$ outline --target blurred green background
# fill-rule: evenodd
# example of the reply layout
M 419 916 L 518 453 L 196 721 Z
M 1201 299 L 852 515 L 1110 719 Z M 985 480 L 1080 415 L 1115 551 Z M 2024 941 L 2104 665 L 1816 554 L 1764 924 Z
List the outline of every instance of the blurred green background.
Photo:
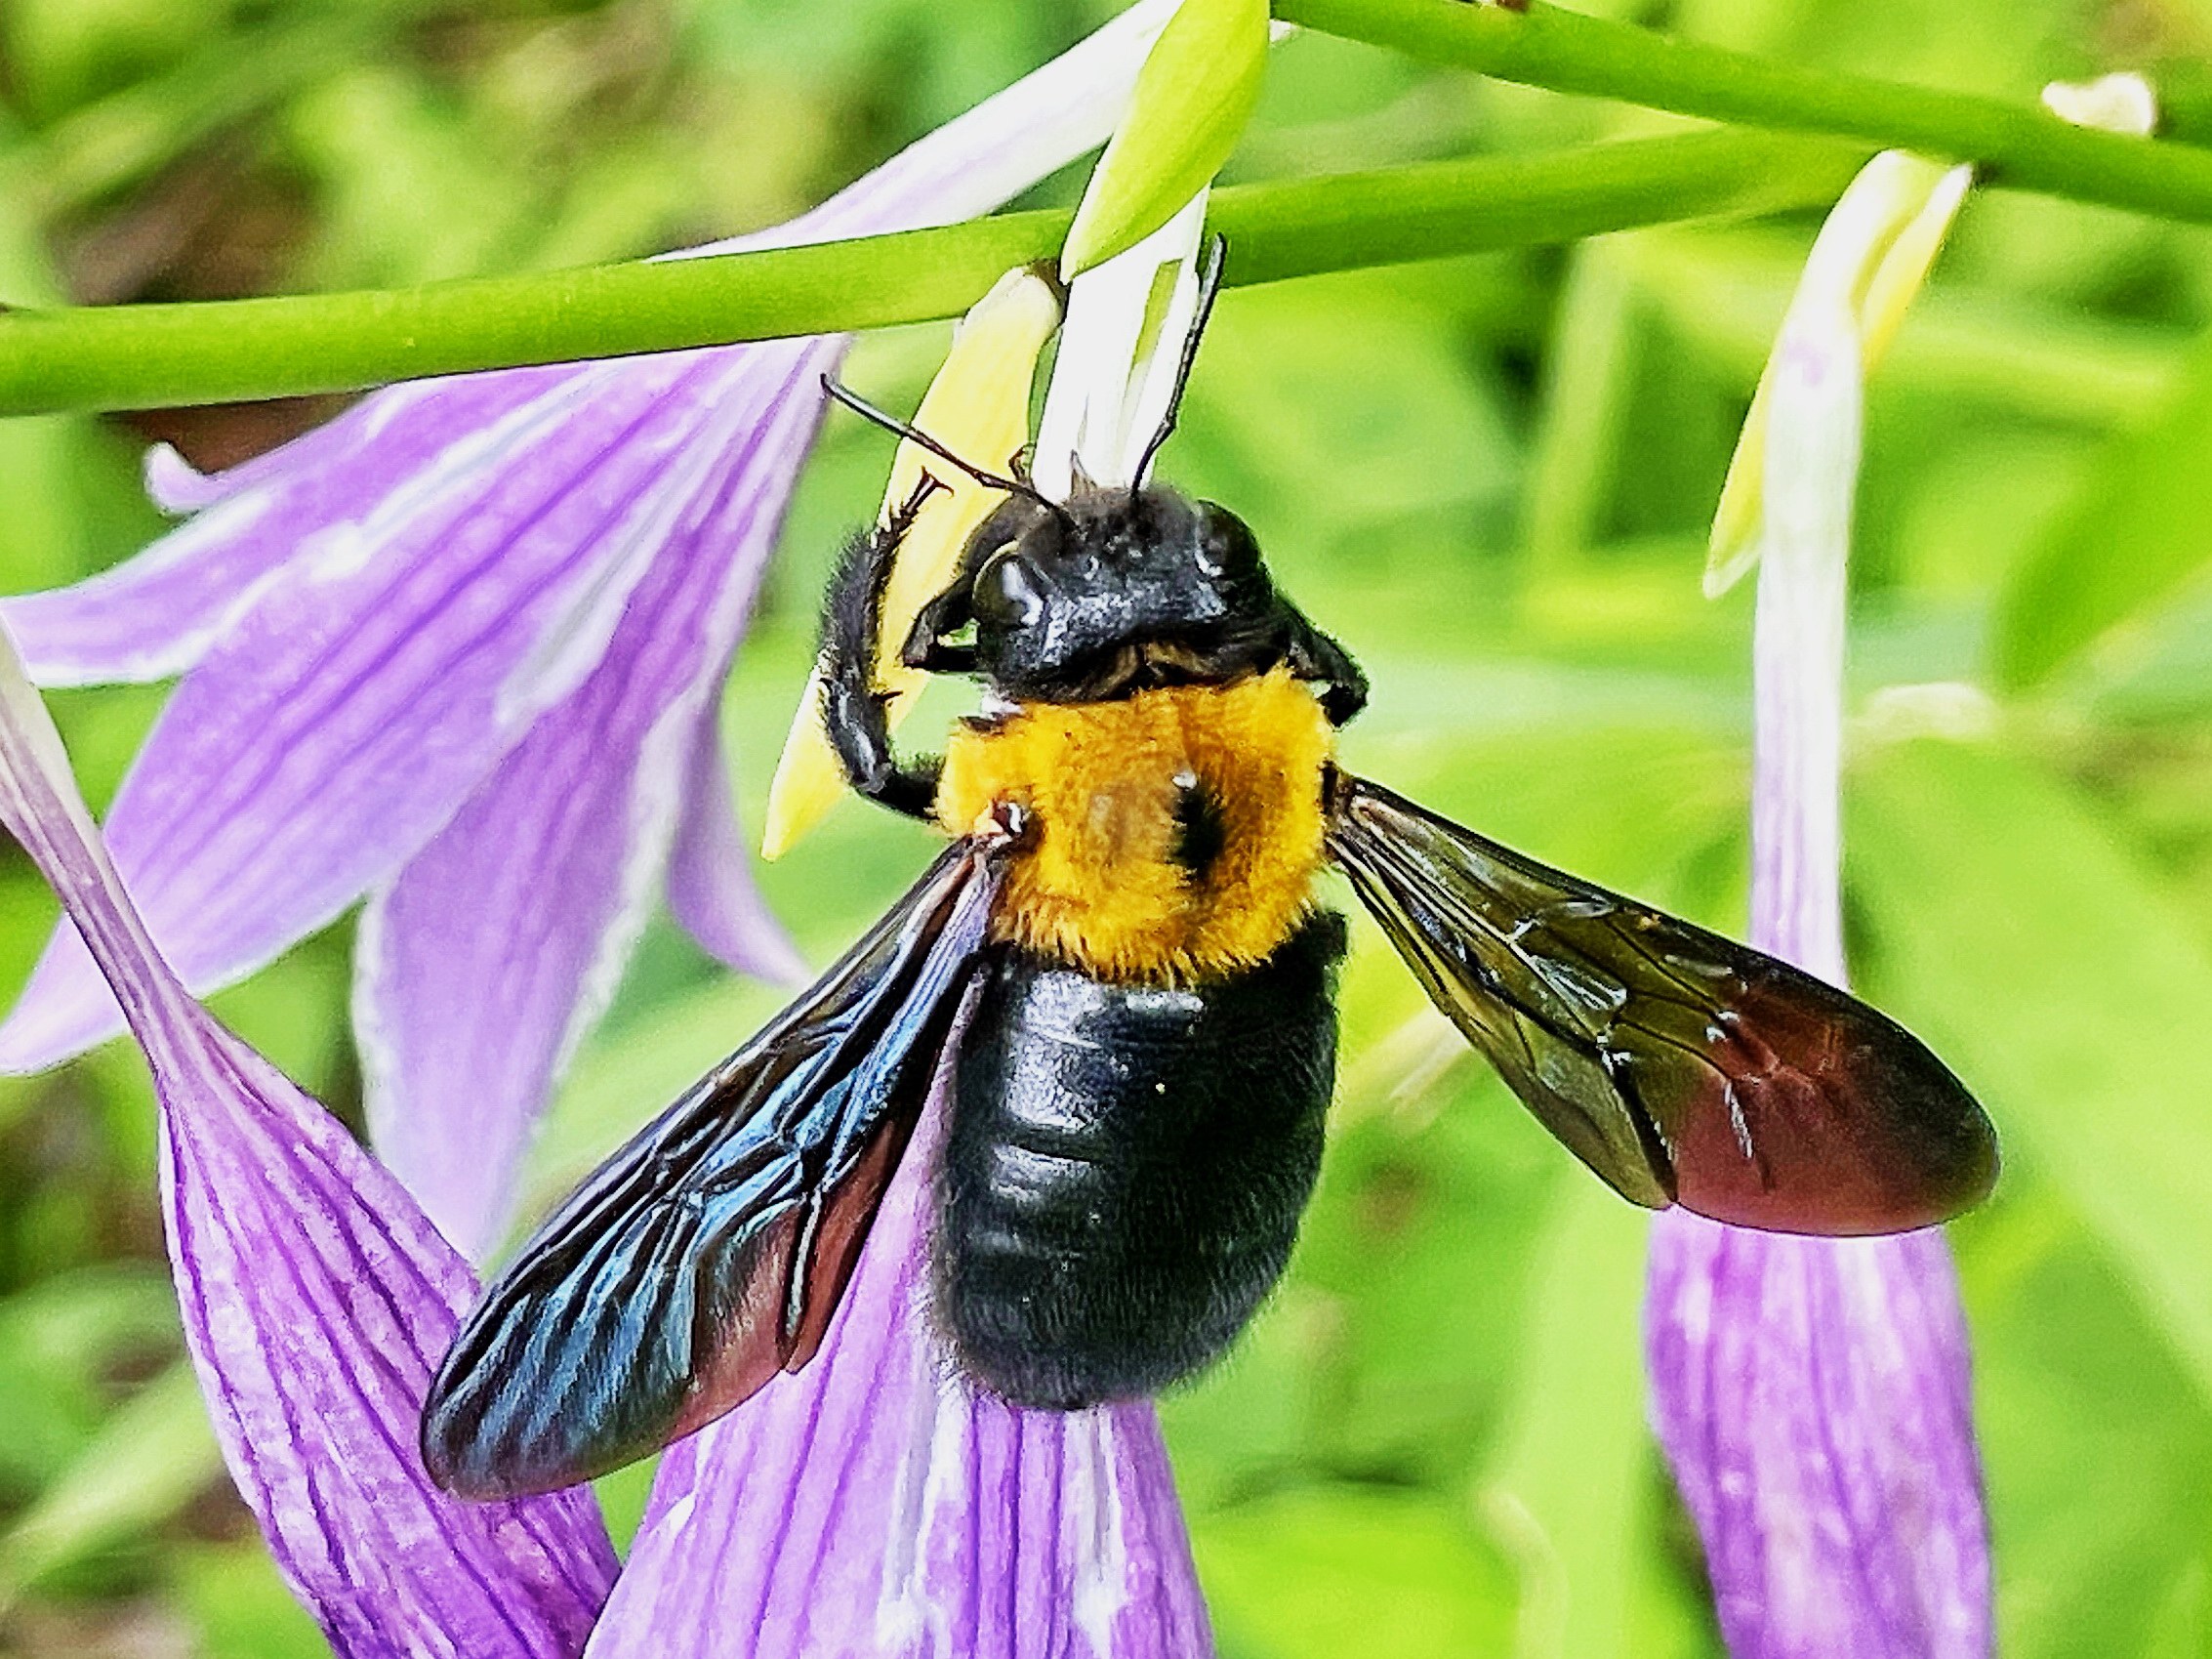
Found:
M 1997 1200 L 1952 1229 L 1974 1330 L 2005 1651 L 2016 1659 L 2212 1653 L 2212 355 L 2207 234 L 2042 200 L 1976 197 L 1931 289 L 1871 389 L 1855 592 L 1847 917 L 1860 987 L 1933 1040 L 1990 1105 L 2009 1154 Z M 1164 473 L 1248 517 L 1289 589 L 1366 662 L 1377 695 L 1345 744 L 1353 766 L 1543 857 L 1734 931 L 1743 926 L 1749 592 L 1701 600 L 1702 536 L 1737 427 L 1812 228 L 1810 222 L 1670 229 L 1229 295 Z M 0 299 L 116 302 L 385 283 L 615 259 L 780 219 L 1071 41 L 1110 8 L 1057 0 L 0 0 Z M 1326 1177 L 1287 1284 L 1229 1364 L 1164 1406 L 1224 1652 L 1233 1657 L 1718 1654 L 1695 1541 L 1643 1426 L 1637 1328 L 1644 1221 L 1583 1178 L 1456 1042 L 1370 931 L 1346 976 L 1344 1071 Z M 180 1349 L 154 1198 L 149 1095 L 136 1052 L 113 1047 L 48 1078 L 0 1080 L 0 1654 L 317 1654 L 219 1468 Z M 2186 98 L 2212 41 L 2212 0 L 1665 0 L 1607 13 L 1785 59 L 2016 97 L 2115 65 L 2160 66 Z M 1231 171 L 1249 179 L 1659 130 L 1660 118 L 1438 73 L 1371 49 L 1306 36 L 1278 49 L 1260 116 Z M 136 480 L 149 437 L 226 465 L 321 417 L 331 404 L 0 423 L 0 587 L 44 587 L 119 560 L 160 528 Z M 532 1177 L 542 1202 L 771 1010 L 773 994 L 719 977 L 673 929 L 657 925 L 549 1124 Z M 888 454 L 879 435 L 840 416 L 828 430 L 728 697 L 728 732 L 754 820 L 809 652 L 812 610 L 833 548 L 873 508 Z M 811 958 L 825 961 L 912 878 L 927 837 L 851 805 L 762 880 Z M 357 1112 L 341 926 L 217 1005 L 341 1113 Z M 54 698 L 96 803 L 105 798 L 158 702 L 158 689 Z M 14 849 L 0 856 L 0 994 L 20 983 L 55 908 Z M 945 331 L 920 328 L 864 342 L 848 378 L 897 407 L 920 394 Z M 635 1473 L 606 1483 L 618 1521 L 642 1501 Z

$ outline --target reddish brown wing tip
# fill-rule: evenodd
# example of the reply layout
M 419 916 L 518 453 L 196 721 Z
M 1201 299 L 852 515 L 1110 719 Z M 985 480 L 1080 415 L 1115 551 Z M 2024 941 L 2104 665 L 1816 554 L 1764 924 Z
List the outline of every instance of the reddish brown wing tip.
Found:
M 672 1440 L 690 1434 L 743 1403 L 782 1370 L 791 1346 L 785 1331 L 785 1316 L 804 1212 L 796 1208 L 780 1218 L 760 1235 L 742 1291 L 728 1310 L 682 1397 L 680 1408 L 665 1438 Z
M 913 1129 L 913 1119 L 896 1113 L 877 1131 L 847 1175 L 831 1190 L 815 1231 L 809 1260 L 803 1265 L 804 1284 L 800 1313 L 781 1368 L 797 1373 L 815 1357 L 853 1273 L 890 1180 L 900 1162 Z
M 1697 1213 L 1735 1224 L 1784 1232 L 1845 1236 L 1899 1232 L 1942 1223 L 1974 1206 L 1989 1193 L 1999 1169 L 1995 1131 L 1966 1089 L 1918 1039 L 1868 1006 L 1813 979 L 1795 976 L 1748 985 L 1736 1006 L 1737 1018 L 1706 1051 L 1713 1067 L 1696 1067 L 1700 1082 L 1675 1100 L 1651 1102 L 1666 1134 L 1675 1168 L 1678 1202 Z

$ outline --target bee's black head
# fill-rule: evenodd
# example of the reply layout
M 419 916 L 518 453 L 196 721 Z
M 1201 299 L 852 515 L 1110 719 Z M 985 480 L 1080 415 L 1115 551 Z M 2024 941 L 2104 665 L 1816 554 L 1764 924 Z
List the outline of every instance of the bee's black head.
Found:
M 1014 496 L 980 526 L 968 544 L 955 591 L 967 602 L 931 607 L 924 620 L 948 620 L 963 611 L 974 627 L 974 666 L 1004 694 L 1017 701 L 1095 702 L 1165 684 L 1222 683 L 1283 660 L 1289 614 L 1273 588 L 1250 531 L 1231 512 L 1162 486 L 1081 488 L 1063 505 Z M 932 642 L 909 641 L 909 659 Z
M 1223 684 L 1288 662 L 1301 679 L 1324 683 L 1323 706 L 1339 725 L 1365 702 L 1365 681 L 1347 655 L 1276 593 L 1249 527 L 1225 509 L 1148 482 L 1152 463 L 1170 433 L 1221 278 L 1226 247 L 1217 235 L 1211 242 L 1166 413 L 1137 461 L 1131 485 L 1102 486 L 1081 481 L 1065 503 L 1048 499 L 1016 465 L 1011 477 L 991 473 L 825 379 L 832 395 L 1008 498 L 970 537 L 953 583 L 922 609 L 899 652 L 907 666 L 934 672 L 980 673 L 1000 694 L 1015 702 L 1092 703 L 1165 685 Z M 899 519 L 860 544 L 832 592 L 824 657 L 858 677 L 845 695 L 862 716 L 880 705 L 865 667 L 872 662 L 890 560 L 906 522 L 936 486 L 925 480 Z M 873 776 L 874 750 L 847 769 Z

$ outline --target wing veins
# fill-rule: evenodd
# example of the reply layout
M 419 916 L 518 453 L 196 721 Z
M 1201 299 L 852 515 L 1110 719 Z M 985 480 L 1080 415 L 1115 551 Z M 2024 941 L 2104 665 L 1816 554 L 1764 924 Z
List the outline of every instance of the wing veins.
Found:
M 843 1279 L 836 1266 L 808 1274 L 830 1195 L 860 1169 L 874 1136 L 890 1115 L 917 1110 L 986 933 L 998 887 L 996 856 L 970 842 L 949 848 L 901 901 L 800 998 L 643 1129 L 543 1224 L 460 1333 L 426 1405 L 424 1449 L 439 1478 L 473 1496 L 507 1496 L 562 1485 L 613 1467 L 665 1440 L 674 1423 L 695 1428 L 771 1376 L 805 1319 L 818 1330 Z M 840 1237 L 853 1251 L 896 1157 L 879 1156 Z

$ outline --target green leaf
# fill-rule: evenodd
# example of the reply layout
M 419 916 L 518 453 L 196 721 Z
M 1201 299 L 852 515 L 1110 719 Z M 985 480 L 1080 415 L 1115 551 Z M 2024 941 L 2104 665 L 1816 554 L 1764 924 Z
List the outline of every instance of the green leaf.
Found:
M 2013 1659 L 2097 1659 L 2109 1654 L 2204 1654 L 2202 1643 L 2161 1650 L 2154 1637 L 2171 1615 L 2186 1622 L 2191 1586 L 2202 1587 L 2204 1495 L 2212 1489 L 2212 1420 L 2204 1397 L 2161 1332 L 2145 1315 L 2120 1265 L 2088 1230 L 2050 1178 L 2018 1141 L 2004 1187 L 1990 1208 L 1950 1228 L 1976 1339 L 1976 1410 L 1986 1457 L 1992 1532 L 1997 1540 L 1999 1650 Z
M 112 1543 L 151 1527 L 175 1514 L 221 1473 L 221 1459 L 189 1360 L 176 1361 L 112 1415 L 86 1450 L 0 1539 L 0 1607 L 44 1576 Z
M 1396 272 L 1364 272 L 1237 291 L 1218 306 L 1209 327 L 1207 367 L 1184 418 L 1211 455 L 1195 459 L 1178 450 L 1175 475 L 1185 486 L 1290 519 L 1282 505 L 1294 497 L 1297 532 L 1369 542 L 1382 523 L 1411 515 L 1504 510 L 1514 482 L 1514 413 L 1507 394 L 1471 374 L 1449 320 L 1406 302 Z M 1331 603 L 1306 583 L 1299 597 L 1308 605 Z M 1356 591 L 1373 584 L 1324 569 Z M 1438 454 L 1454 457 L 1450 468 L 1436 465 Z
M 259 1535 L 236 1542 L 215 1545 L 187 1542 L 172 1548 L 167 1556 L 171 1579 L 198 1641 L 194 1651 L 226 1659 L 330 1659 L 332 1649 L 313 1619 L 291 1594 Z
M 1633 272 L 1615 240 L 1591 240 L 1575 250 L 1562 293 L 1555 348 L 1549 353 L 1523 501 L 1522 533 L 1531 563 L 1549 569 L 1575 563 L 1597 539 L 1615 477 L 1638 360 L 1637 295 Z
M 1866 988 L 1930 1041 L 1983 1099 L 2004 1140 L 2028 1152 L 2101 1237 L 2207 1396 L 2212 1396 L 2212 1211 L 2204 1197 L 2212 1161 L 2212 1119 L 2198 1036 L 2212 1008 L 2212 961 L 2201 939 L 2080 801 L 2030 765 L 1998 752 L 1923 741 L 1879 752 L 1855 775 L 1850 842 L 1853 888 L 1873 921 Z
M 1304 1455 L 1456 1489 L 1475 1467 L 1518 1374 L 1519 1325 L 1527 1303 L 1533 1244 L 1559 1185 L 1576 1176 L 1452 1027 L 1431 1014 L 1395 953 L 1362 931 L 1360 1000 L 1373 1008 L 1384 994 L 1407 1011 L 1382 1035 L 1353 1051 L 1343 1073 L 1322 1185 L 1302 1225 L 1294 1282 L 1323 1301 L 1331 1360 L 1320 1409 L 1302 1429 Z
M 2192 353 L 2170 398 L 2149 423 L 2110 441 L 2069 508 L 2019 567 L 1997 604 L 1992 641 L 1992 669 L 1999 686 L 2019 692 L 2042 682 L 2081 652 L 2161 602 L 2212 560 L 2212 506 L 2203 489 L 2203 457 L 2212 443 L 2212 337 Z
M 0 1442 L 0 1496 L 13 1505 L 61 1478 L 98 1434 L 112 1408 L 110 1379 L 116 1372 L 138 1372 L 174 1352 L 177 1341 L 175 1305 L 166 1274 L 149 1266 L 110 1265 L 47 1277 L 0 1302 L 0 1420 L 9 1426 Z
M 1352 1653 L 1387 1654 L 1396 1659 L 1446 1659 L 1503 1651 L 1509 1638 L 1513 1600 L 1510 1573 L 1498 1555 L 1447 1503 L 1428 1495 L 1341 1482 L 1274 1496 L 1193 1521 L 1193 1547 L 1225 1653 L 1270 1659 L 1332 1659 Z
M 1484 1492 L 1485 1509 L 1519 1566 L 1522 1594 L 1516 1659 L 1623 1659 L 1634 1650 L 1635 1615 L 1652 1528 L 1651 1440 L 1646 1427 L 1639 1331 L 1648 1218 L 1589 1179 L 1567 1182 L 1538 1251 L 1516 1420 Z
M 1267 0 L 1184 0 L 1146 59 L 1128 109 L 1092 175 L 1061 254 L 1061 275 L 1071 278 L 1132 246 L 1162 226 L 1212 180 L 1236 145 L 1258 99 L 1269 37 Z

